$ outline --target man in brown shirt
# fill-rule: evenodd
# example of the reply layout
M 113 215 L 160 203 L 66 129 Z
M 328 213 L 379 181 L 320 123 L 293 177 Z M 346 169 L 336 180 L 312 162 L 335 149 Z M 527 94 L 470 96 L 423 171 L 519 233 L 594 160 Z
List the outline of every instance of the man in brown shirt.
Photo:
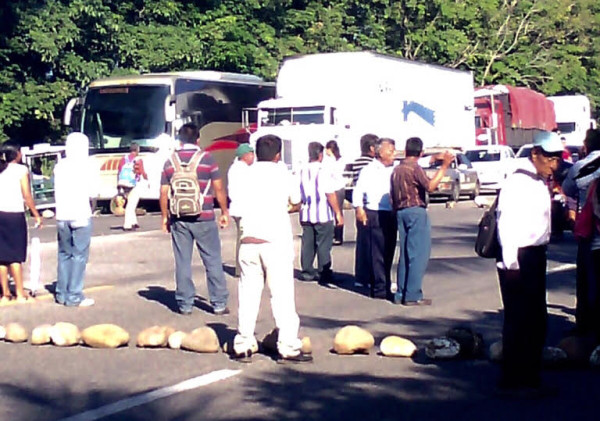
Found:
M 434 191 L 443 177 L 454 156 L 447 151 L 436 158 L 442 160 L 442 165 L 432 179 L 428 178 L 424 171 L 417 163 L 423 152 L 423 143 L 420 138 L 414 137 L 408 139 L 406 143 L 406 159 L 393 170 L 391 181 L 391 196 L 393 208 L 397 217 L 400 246 L 399 260 L 397 274 L 398 289 L 394 296 L 393 302 L 397 304 L 401 303 L 408 306 L 421 305 L 430 305 L 432 300 L 423 298 L 422 283 L 430 255 L 431 247 L 431 230 L 430 223 L 426 210 L 426 193 Z

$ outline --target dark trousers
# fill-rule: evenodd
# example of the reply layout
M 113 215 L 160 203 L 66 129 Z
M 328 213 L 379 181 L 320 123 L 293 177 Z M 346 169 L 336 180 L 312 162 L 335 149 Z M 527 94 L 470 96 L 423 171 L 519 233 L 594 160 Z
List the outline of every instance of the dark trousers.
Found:
M 318 277 L 320 282 L 327 282 L 331 281 L 332 274 L 331 265 L 331 251 L 333 242 L 334 226 L 333 222 L 315 224 L 302 222 L 301 224 L 303 229 L 301 247 L 301 265 L 302 271 L 301 275 L 304 280 L 312 280 Z M 316 255 L 317 259 L 317 270 L 312 266 Z
M 391 277 L 391 270 L 396 246 L 397 230 L 397 225 L 395 213 L 391 211 L 375 211 L 366 209 L 366 212 L 368 221 L 361 239 L 367 243 L 365 248 L 370 252 L 364 264 L 368 266 L 365 270 L 365 274 L 369 276 L 368 281 L 371 287 L 371 296 L 378 298 L 387 298 L 390 293 Z
M 356 236 L 355 259 L 355 278 L 356 282 L 366 285 L 371 285 L 372 276 L 372 266 L 370 261 L 371 257 L 371 250 L 370 237 L 368 227 L 357 221 L 356 222 Z
M 342 244 L 343 242 L 343 233 L 344 229 L 343 225 L 336 225 L 334 228 L 334 239 L 338 244 Z M 345 198 L 345 189 L 341 189 L 335 192 L 340 209 L 343 213 L 343 206 Z
M 500 287 L 504 309 L 503 340 L 503 352 L 502 371 L 500 385 L 507 388 L 530 387 L 539 387 L 541 378 L 542 354 L 545 341 L 547 324 L 546 289 L 546 246 L 533 246 L 519 249 L 518 256 L 520 270 L 498 270 Z
M 585 334 L 593 333 L 600 336 L 600 293 L 599 289 L 600 277 L 600 250 L 591 250 L 589 241 L 583 241 L 578 244 L 576 279 L 576 324 L 578 333 Z

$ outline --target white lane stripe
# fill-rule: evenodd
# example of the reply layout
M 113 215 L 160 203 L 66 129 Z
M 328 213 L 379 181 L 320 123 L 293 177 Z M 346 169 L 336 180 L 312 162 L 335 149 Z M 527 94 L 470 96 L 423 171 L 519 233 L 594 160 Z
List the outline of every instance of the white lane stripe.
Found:
M 547 270 L 547 274 L 555 273 L 560 272 L 561 272 L 570 270 L 578 268 L 576 264 L 565 264 L 555 267 L 551 268 Z
M 179 393 L 205 386 L 218 381 L 224 380 L 241 373 L 241 370 L 231 370 L 225 369 L 212 372 L 204 375 L 189 379 L 174 385 L 158 389 L 153 391 L 128 398 L 91 410 L 60 420 L 62 421 L 94 421 L 139 406 Z

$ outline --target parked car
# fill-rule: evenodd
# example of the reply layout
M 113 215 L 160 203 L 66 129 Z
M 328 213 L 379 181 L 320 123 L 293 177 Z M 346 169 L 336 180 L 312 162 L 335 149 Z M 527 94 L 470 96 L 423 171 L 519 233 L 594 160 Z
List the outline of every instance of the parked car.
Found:
M 429 194 L 431 197 L 440 196 L 445 196 L 452 201 L 458 201 L 461 195 L 467 195 L 473 200 L 480 192 L 480 182 L 476 171 L 465 154 L 458 150 L 450 151 L 456 156 L 435 191 Z M 437 149 L 427 149 L 418 163 L 425 168 L 425 171 L 429 177 L 433 177 L 441 165 L 441 159 L 436 159 L 436 156 L 444 151 Z
M 471 148 L 465 151 L 465 154 L 472 164 L 474 169 L 477 171 L 482 191 L 498 191 L 501 187 L 503 182 L 514 170 L 514 165 L 515 155 L 513 151 L 509 146 L 503 145 L 489 145 Z

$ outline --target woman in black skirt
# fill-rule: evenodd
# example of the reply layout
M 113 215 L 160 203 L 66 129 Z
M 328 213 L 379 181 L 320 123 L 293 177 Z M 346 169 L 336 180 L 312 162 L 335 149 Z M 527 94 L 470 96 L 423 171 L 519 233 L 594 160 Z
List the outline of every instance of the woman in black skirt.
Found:
M 27 225 L 24 210 L 25 203 L 35 218 L 38 226 L 43 222 L 35 207 L 30 188 L 29 174 L 26 166 L 20 164 L 21 156 L 19 144 L 8 142 L 0 146 L 0 277 L 2 292 L 1 305 L 13 299 L 8 284 L 8 276 L 9 270 L 15 282 L 16 300 L 21 303 L 31 298 L 24 292 L 23 285 L 22 263 L 26 261 L 27 251 Z

